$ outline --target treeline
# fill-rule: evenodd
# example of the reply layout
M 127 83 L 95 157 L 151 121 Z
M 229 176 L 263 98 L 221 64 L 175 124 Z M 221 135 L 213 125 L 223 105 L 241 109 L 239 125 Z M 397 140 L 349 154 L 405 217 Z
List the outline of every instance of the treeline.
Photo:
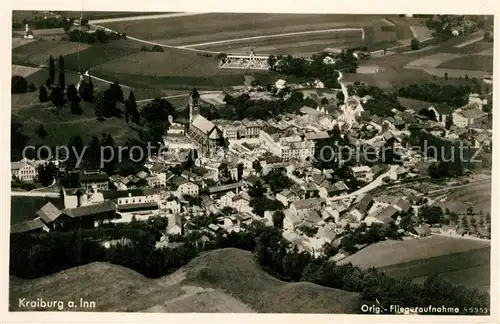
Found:
M 155 45 L 150 48 L 146 46 L 141 46 L 141 51 L 148 52 L 162 52 L 164 51 L 163 48 L 157 45 Z
M 68 33 L 70 41 L 90 44 L 101 43 L 106 43 L 115 40 L 126 38 L 126 34 L 122 33 L 112 32 L 108 32 L 102 29 L 96 29 L 94 32 L 90 33 L 86 30 L 81 30 L 75 29 Z
M 476 290 L 453 284 L 435 276 L 428 277 L 423 284 L 416 284 L 407 278 L 393 278 L 373 268 L 365 270 L 351 264 L 337 265 L 324 257 L 314 258 L 308 252 L 300 252 L 281 236 L 281 232 L 273 227 L 266 227 L 258 223 L 251 224 L 246 231 L 218 234 L 208 242 L 202 243 L 201 238 L 204 232 L 193 232 L 177 240 L 184 242 L 180 247 L 155 249 L 155 242 L 158 237 L 158 227 L 149 222 L 137 224 L 137 230 L 126 234 L 130 244 L 120 244 L 106 250 L 91 238 L 86 238 L 83 232 L 77 232 L 72 235 L 52 233 L 39 236 L 23 237 L 11 237 L 10 275 L 28 278 L 35 278 L 76 266 L 95 261 L 106 261 L 133 269 L 150 278 L 157 278 L 168 275 L 189 262 L 203 251 L 232 247 L 254 252 L 257 261 L 265 270 L 281 279 L 293 282 L 306 281 L 327 287 L 359 293 L 362 299 L 371 302 L 378 302 L 387 309 L 392 305 L 423 307 L 432 304 L 448 307 L 458 307 L 463 315 L 464 310 L 476 307 L 489 308 L 489 296 Z
M 305 105 L 313 107 L 317 107 L 317 103 L 311 98 L 304 99 L 303 93 L 295 91 L 290 93 L 287 99 L 282 97 L 276 100 L 266 100 L 262 99 L 256 100 L 251 99 L 248 94 L 242 94 L 236 97 L 227 94 L 224 99 L 225 103 L 225 107 L 221 109 L 212 106 L 206 107 L 201 107 L 201 114 L 209 119 L 241 120 L 247 118 L 253 120 L 274 118 L 280 115 L 289 113 L 298 114 L 301 107 Z M 281 96 L 286 96 L 282 92 Z
M 468 97 L 471 92 L 476 92 L 478 85 L 480 87 L 476 80 L 472 85 L 462 85 L 458 86 L 437 84 L 433 83 L 417 84 L 413 84 L 398 88 L 397 94 L 402 97 L 425 101 L 439 103 L 443 103 L 455 107 L 460 107 L 466 105 L 468 102 Z
M 51 17 L 47 17 L 47 18 L 35 16 L 33 20 L 29 20 L 23 19 L 20 23 L 16 21 L 12 21 L 12 28 L 17 29 L 24 28 L 27 23 L 31 29 L 45 29 L 62 28 L 67 31 L 73 24 L 74 19 L 59 18 Z

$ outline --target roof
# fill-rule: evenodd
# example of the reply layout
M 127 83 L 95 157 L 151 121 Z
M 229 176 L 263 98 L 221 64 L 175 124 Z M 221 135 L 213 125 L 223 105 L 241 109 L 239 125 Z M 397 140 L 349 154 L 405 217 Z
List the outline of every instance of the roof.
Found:
M 27 165 L 31 166 L 31 167 L 36 169 L 37 168 L 35 164 L 34 166 L 34 163 L 27 162 L 23 161 L 19 161 L 17 162 L 11 162 L 11 170 L 18 170 L 22 168 Z
M 307 209 L 315 207 L 320 207 L 321 200 L 314 198 L 309 198 L 311 199 L 306 199 L 294 201 L 291 204 L 297 209 Z
M 167 231 L 168 230 L 169 230 L 176 226 L 178 226 L 182 228 L 182 220 L 180 216 L 180 215 L 176 214 L 173 218 L 169 218 L 168 223 Z
M 80 182 L 100 182 L 109 181 L 109 176 L 104 172 L 101 172 L 97 173 L 81 173 L 78 178 Z
M 42 220 L 46 223 L 50 223 L 52 222 L 59 217 L 62 213 L 59 209 L 50 202 L 48 202 L 40 209 L 36 212 L 36 215 Z
M 316 235 L 321 238 L 325 238 L 331 240 L 335 239 L 336 238 L 336 234 L 335 227 L 330 225 L 331 226 L 326 225 L 328 226 L 323 226 L 319 228 L 317 233 Z
M 308 213 L 305 218 L 306 218 L 307 221 L 315 223 L 318 222 L 322 221 L 322 219 L 320 215 L 317 211 L 313 210 Z
M 411 208 L 412 204 L 408 201 L 402 198 L 401 198 L 396 202 L 395 206 L 399 208 L 404 212 L 406 212 Z
M 387 206 L 374 215 L 374 217 L 383 222 L 387 224 L 391 222 L 393 220 L 392 217 L 392 216 L 396 214 L 399 210 L 392 206 Z
M 357 207 L 360 212 L 360 213 L 365 214 L 368 209 L 368 208 L 373 200 L 373 196 L 370 194 L 365 194 L 361 200 L 359 202 Z
M 284 212 L 285 218 L 288 218 L 294 225 L 300 223 L 301 223 L 301 219 L 292 212 L 289 210 L 285 210 Z
M 244 183 L 240 182 L 235 182 L 237 183 L 226 184 L 228 185 L 217 186 L 213 186 L 208 188 L 208 192 L 211 194 L 226 191 L 231 190 L 242 187 Z
M 319 131 L 321 132 L 309 132 L 305 134 L 305 138 L 308 140 L 313 140 L 326 139 L 330 137 L 328 133 L 324 131 Z
M 434 108 L 438 113 L 442 115 L 445 114 L 451 114 L 457 108 L 443 104 L 437 104 L 427 108 L 429 109 Z
M 191 125 L 197 128 L 202 132 L 205 134 L 208 134 L 214 129 L 215 125 L 215 124 L 204 117 L 200 115 L 197 115 L 193 121 Z
M 332 185 L 334 190 L 343 191 L 343 190 L 347 190 L 349 189 L 347 185 L 341 180 L 336 182 Z
M 456 113 L 468 119 L 475 119 L 487 116 L 488 114 L 485 112 L 478 109 L 466 109 Z
M 10 233 L 13 234 L 23 233 L 39 229 L 46 227 L 45 226 L 41 219 L 37 218 L 36 219 L 25 221 L 20 223 L 14 224 L 11 226 Z
M 129 197 L 136 197 L 153 195 L 157 194 L 161 191 L 160 190 L 155 188 L 145 188 L 141 189 L 121 190 L 109 190 L 102 192 L 104 199 L 109 200 L 109 199 L 113 199 Z
M 249 201 L 251 200 L 251 198 L 246 192 L 242 192 L 239 194 L 234 196 L 232 200 L 234 201 L 242 199 Z
M 96 204 L 63 210 L 63 213 L 73 218 L 78 218 L 107 212 L 116 211 L 116 204 L 112 201 L 105 201 L 99 204 Z
M 66 33 L 64 29 L 65 28 L 50 28 L 48 29 L 39 29 L 31 30 L 34 36 L 53 35 L 64 34 Z
M 388 170 L 390 168 L 389 165 L 381 163 L 379 163 L 371 168 L 371 169 L 374 174 L 378 174 L 380 172 L 384 172 Z
M 141 209 L 157 209 L 158 207 L 157 203 L 155 202 L 144 202 L 146 203 L 141 203 L 127 204 L 118 206 L 118 210 L 121 211 L 125 211 Z
M 360 166 L 350 167 L 352 171 L 353 172 L 357 173 L 358 172 L 369 172 L 371 170 L 368 166 L 364 165 L 362 166 Z

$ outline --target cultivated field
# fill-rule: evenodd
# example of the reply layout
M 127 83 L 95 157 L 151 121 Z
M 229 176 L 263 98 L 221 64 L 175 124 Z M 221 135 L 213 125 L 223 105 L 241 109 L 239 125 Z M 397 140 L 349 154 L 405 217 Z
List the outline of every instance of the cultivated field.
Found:
M 255 36 L 313 30 L 317 30 L 337 28 L 370 26 L 374 24 L 383 24 L 379 21 L 384 16 L 364 15 L 298 14 L 271 14 L 235 13 L 208 13 L 191 17 L 174 17 L 166 19 L 161 19 L 138 21 L 126 21 L 104 24 L 105 27 L 125 33 L 130 36 L 146 40 L 172 45 L 188 45 L 213 41 Z
M 430 236 L 432 237 L 402 241 L 391 241 L 393 240 L 384 241 L 371 245 L 364 249 L 340 261 L 341 264 L 351 263 L 364 268 L 374 267 L 378 268 L 410 261 L 425 259 L 444 255 L 481 249 L 490 246 L 489 242 L 464 239 L 440 236 Z
M 394 277 L 406 277 L 411 279 L 415 282 L 422 283 L 426 277 L 436 274 L 449 281 L 462 285 L 472 287 L 476 287 L 486 292 L 490 290 L 490 247 L 476 250 L 445 255 L 402 263 L 380 268 L 379 269 Z
M 440 205 L 443 209 L 448 208 L 449 210 L 458 214 L 464 214 L 469 206 L 473 207 L 475 213 L 482 211 L 485 213 L 491 211 L 491 202 L 492 194 L 490 181 L 486 181 L 480 183 L 461 188 L 455 189 L 447 196 L 445 202 L 440 202 L 436 205 Z
M 17 75 L 25 77 L 25 78 L 39 70 L 37 68 L 31 67 L 26 66 L 12 65 L 12 76 Z
M 18 298 L 22 296 L 32 300 L 42 296 L 44 300 L 55 299 L 65 301 L 82 299 L 96 302 L 96 308 L 87 311 L 131 312 L 136 311 L 159 312 L 253 312 L 322 313 L 352 313 L 359 303 L 357 294 L 306 283 L 286 283 L 278 280 L 265 273 L 256 263 L 251 253 L 235 249 L 222 249 L 205 253 L 171 275 L 154 280 L 148 279 L 129 269 L 105 263 L 94 263 L 71 269 L 42 278 L 29 280 L 10 277 L 10 311 L 18 310 Z
M 49 57 L 51 54 L 56 60 L 60 55 L 67 56 L 80 51 L 84 51 L 90 46 L 87 44 L 80 44 L 75 42 L 63 41 L 52 41 L 38 40 L 17 47 L 12 50 L 12 61 L 14 64 L 38 66 L 39 65 L 48 63 Z M 70 65 L 65 68 L 70 69 Z
M 444 62 L 438 66 L 439 68 L 448 69 L 475 70 L 489 72 L 493 72 L 493 56 L 485 55 L 467 55 L 469 56 L 455 58 Z

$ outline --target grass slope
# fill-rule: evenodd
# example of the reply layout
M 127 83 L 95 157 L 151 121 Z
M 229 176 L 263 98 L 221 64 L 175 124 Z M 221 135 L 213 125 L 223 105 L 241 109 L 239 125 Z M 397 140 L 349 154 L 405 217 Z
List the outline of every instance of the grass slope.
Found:
M 315 313 L 345 313 L 352 312 L 356 306 L 357 294 L 335 289 L 328 288 L 305 282 L 295 283 L 287 283 L 279 280 L 268 274 L 258 266 L 251 253 L 235 249 L 229 248 L 212 251 L 202 255 L 186 266 L 188 282 L 196 283 L 223 290 L 249 305 L 258 312 Z
M 94 301 L 97 307 L 93 309 L 71 309 L 77 311 L 107 311 L 111 312 L 128 311 L 169 312 L 253 312 L 326 313 L 351 313 L 358 304 L 358 294 L 322 287 L 308 283 L 285 283 L 272 277 L 259 268 L 250 252 L 230 248 L 217 250 L 205 253 L 175 273 L 155 280 L 148 279 L 129 269 L 105 263 L 94 263 L 66 270 L 43 278 L 28 280 L 10 277 L 9 309 L 13 311 L 24 310 L 19 308 L 19 298 L 69 301 L 82 299 L 86 301 Z
M 489 72 L 493 72 L 493 56 L 487 55 L 471 55 L 449 60 L 439 65 L 438 68 L 454 69 L 473 70 Z

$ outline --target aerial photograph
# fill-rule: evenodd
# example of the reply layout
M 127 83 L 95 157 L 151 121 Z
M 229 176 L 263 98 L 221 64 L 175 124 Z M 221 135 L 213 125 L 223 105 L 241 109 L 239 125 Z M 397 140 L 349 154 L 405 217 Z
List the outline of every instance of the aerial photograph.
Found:
M 9 259 L 9 312 L 256 313 L 490 316 L 490 293 L 493 63 L 493 16 L 424 14 L 319 14 L 160 12 L 46 11 L 12 11 L 10 255 Z

